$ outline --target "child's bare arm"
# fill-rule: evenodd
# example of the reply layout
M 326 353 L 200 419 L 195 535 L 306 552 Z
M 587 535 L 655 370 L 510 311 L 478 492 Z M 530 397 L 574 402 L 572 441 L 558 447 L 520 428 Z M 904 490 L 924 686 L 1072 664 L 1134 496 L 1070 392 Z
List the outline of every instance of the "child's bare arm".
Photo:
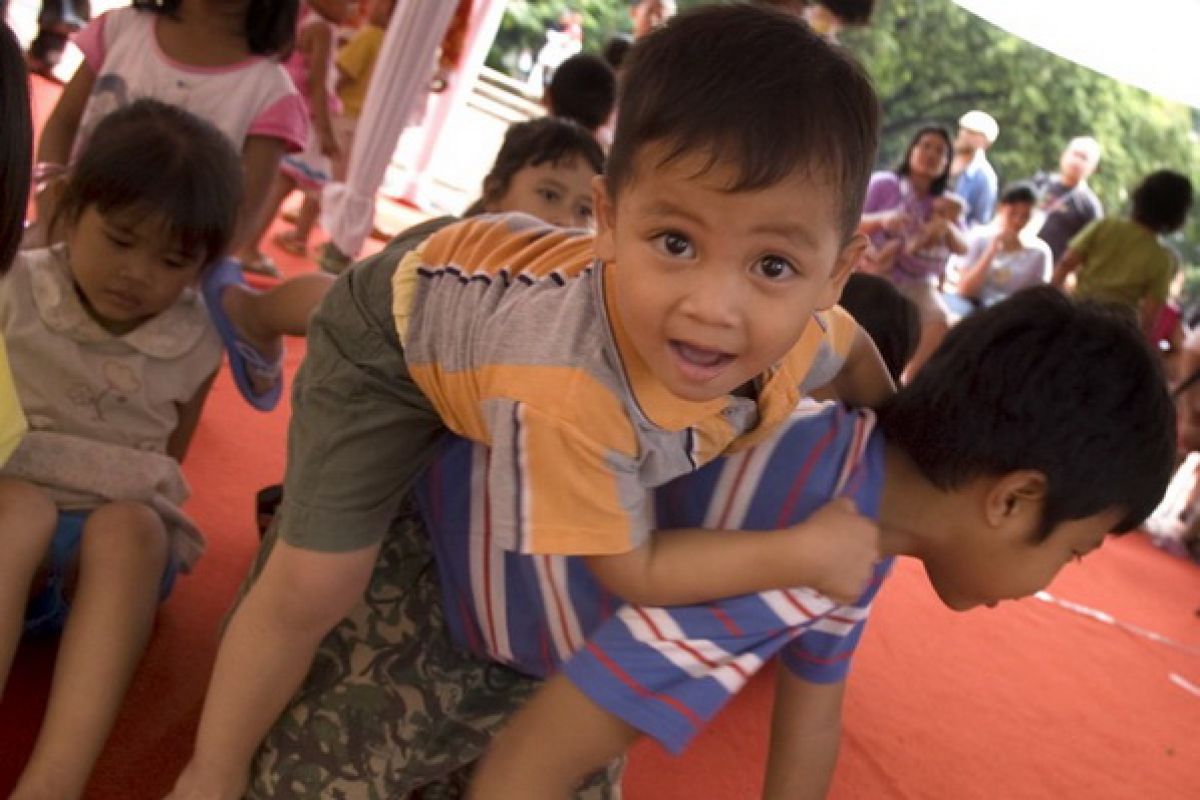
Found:
M 219 650 L 200 721 L 194 753 L 169 796 L 170 800 L 232 800 L 242 797 L 252 755 L 270 727 L 301 684 L 321 639 L 361 598 L 378 557 L 378 545 L 343 553 L 318 552 L 301 549 L 280 540 L 274 547 L 260 577 L 233 614 Z
M 255 235 L 266 211 L 267 199 L 284 151 L 284 141 L 275 137 L 252 135 L 247 138 L 242 151 L 242 163 L 244 179 L 244 190 L 241 211 L 239 215 L 237 232 L 231 244 L 230 252 L 235 252 L 248 237 Z
M 1083 258 L 1077 251 L 1069 249 L 1063 256 L 1055 266 L 1051 282 L 1053 286 L 1061 289 L 1065 288 L 1067 277 L 1075 271 L 1083 262 Z
M 468 796 L 472 800 L 497 800 L 501 798 L 521 798 L 525 800 L 561 800 L 571 796 L 576 787 L 588 776 L 621 755 L 638 738 L 637 730 L 595 704 L 560 673 L 549 680 L 513 718 L 493 742 L 476 771 Z
M 839 400 L 853 407 L 877 408 L 895 393 L 896 388 L 874 342 L 862 327 L 858 326 L 844 364 L 829 386 Z
M 86 63 L 82 63 L 64 89 L 44 127 L 38 144 L 36 160 L 41 164 L 67 165 L 74 146 L 82 116 L 95 81 L 95 74 Z M 61 180 L 57 179 L 47 184 L 37 195 L 37 223 L 44 229 L 51 219 L 56 208 Z
M 327 86 L 329 71 L 331 67 L 333 43 L 329 25 L 320 24 L 310 27 L 306 41 L 310 66 L 308 77 L 307 93 L 316 125 L 316 133 L 319 138 L 322 154 L 332 157 L 338 153 L 330 116 Z
M 192 398 L 186 403 L 179 407 L 177 426 L 169 438 L 166 451 L 169 456 L 182 463 L 184 459 L 202 412 L 204 403 L 216 377 L 215 371 L 203 384 Z
M 769 755 L 763 797 L 769 800 L 820 800 L 826 796 L 837 759 L 841 733 L 841 710 L 845 684 L 841 682 L 830 684 L 816 684 L 803 680 L 781 665 L 778 674 L 772 720 Z
M 686 529 L 654 532 L 643 546 L 621 555 L 588 556 L 588 566 L 603 586 L 629 603 L 650 606 L 667 606 L 703 603 L 734 596 L 792 587 L 809 587 L 840 603 L 857 600 L 871 579 L 874 562 L 879 558 L 877 525 L 858 513 L 851 500 L 839 497 L 796 526 L 774 531 L 737 531 Z

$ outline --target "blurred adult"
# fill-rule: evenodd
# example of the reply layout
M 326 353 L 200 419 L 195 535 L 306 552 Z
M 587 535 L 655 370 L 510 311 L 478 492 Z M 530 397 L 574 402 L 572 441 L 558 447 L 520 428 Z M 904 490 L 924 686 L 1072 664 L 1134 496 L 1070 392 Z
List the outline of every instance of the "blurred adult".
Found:
M 951 167 L 954 191 L 967 202 L 966 221 L 969 226 L 986 224 L 991 220 L 998 192 L 998 176 L 987 158 L 986 151 L 998 139 L 999 125 L 992 116 L 980 110 L 971 110 L 960 117 L 958 131 L 954 143 L 954 157 Z
M 1045 242 L 1025 230 L 1030 220 L 1038 196 L 1030 182 L 1019 182 L 1006 188 L 1000 196 L 994 225 L 978 228 L 969 235 L 967 252 L 962 258 L 957 293 L 944 298 L 951 309 L 960 317 L 1005 299 L 1021 289 L 1047 282 L 1051 279 L 1053 264 L 1050 250 Z
M 1096 171 L 1101 155 L 1101 146 L 1097 140 L 1089 136 L 1080 136 L 1071 140 L 1061 154 L 1058 174 L 1043 173 L 1033 179 L 1042 196 L 1035 216 L 1042 218 L 1037 235 L 1048 244 L 1056 263 L 1064 255 L 1072 238 L 1093 221 L 1103 217 L 1103 205 L 1088 183 L 1088 178 Z
M 916 304 L 921 320 L 921 335 L 918 347 L 909 365 L 908 375 L 915 374 L 940 342 L 948 329 L 948 310 L 940 297 L 940 288 L 950 255 L 966 253 L 966 243 L 957 220 L 959 204 L 947 191 L 952 146 L 948 131 L 938 125 L 921 127 L 914 135 L 895 171 L 876 172 L 870 179 L 859 231 L 871 237 L 872 245 L 877 251 L 890 251 L 892 255 L 876 263 L 878 272 L 891 280 L 898 290 Z

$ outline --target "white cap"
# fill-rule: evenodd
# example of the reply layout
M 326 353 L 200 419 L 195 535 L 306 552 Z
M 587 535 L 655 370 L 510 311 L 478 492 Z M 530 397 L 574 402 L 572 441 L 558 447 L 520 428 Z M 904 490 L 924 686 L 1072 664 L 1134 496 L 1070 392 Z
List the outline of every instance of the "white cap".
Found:
M 989 144 L 994 143 L 999 133 L 999 125 L 992 116 L 980 110 L 971 110 L 963 115 L 958 121 L 959 127 L 979 133 L 985 137 Z

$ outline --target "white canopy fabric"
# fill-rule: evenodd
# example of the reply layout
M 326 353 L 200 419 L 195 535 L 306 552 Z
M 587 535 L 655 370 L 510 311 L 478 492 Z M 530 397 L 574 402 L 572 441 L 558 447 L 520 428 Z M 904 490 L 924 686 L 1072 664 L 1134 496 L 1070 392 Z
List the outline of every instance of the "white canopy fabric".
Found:
M 957 4 L 997 26 L 1056 54 L 1114 78 L 1169 99 L 1200 108 L 1200 52 L 1196 40 L 1200 25 L 1200 0 L 1062 0 L 956 0 Z

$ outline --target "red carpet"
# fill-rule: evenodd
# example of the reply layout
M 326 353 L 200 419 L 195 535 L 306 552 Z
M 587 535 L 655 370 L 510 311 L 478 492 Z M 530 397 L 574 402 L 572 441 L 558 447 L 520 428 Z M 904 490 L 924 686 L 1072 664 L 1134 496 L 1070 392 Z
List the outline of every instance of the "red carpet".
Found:
M 939 605 L 916 562 L 902 563 L 883 591 L 856 662 L 848 693 L 842 754 L 831 795 L 836 800 L 906 798 L 944 800 L 1187 800 L 1200 796 L 1200 697 L 1169 680 L 1172 673 L 1200 686 L 1200 569 L 1155 550 L 1140 535 L 1113 541 L 1079 567 L 1070 567 L 1051 589 L 1058 597 L 1103 610 L 1124 622 L 1159 632 L 1193 649 L 1186 652 L 1033 599 L 958 616 Z M 287 408 L 262 416 L 241 402 L 224 371 L 214 389 L 185 468 L 196 494 L 189 508 L 209 538 L 209 552 L 163 608 L 153 641 L 92 783 L 88 798 L 135 800 L 161 798 L 186 758 L 215 648 L 218 622 L 258 543 L 253 523 L 253 491 L 282 476 Z M 751 685 L 681 759 L 671 758 L 652 745 L 638 746 L 629 769 L 626 797 L 635 800 L 754 798 L 760 790 L 770 698 L 770 681 L 760 679 Z M 32 744 L 49 682 L 54 648 L 38 643 L 22 647 L 0 710 L 0 796 L 6 796 Z M 288 355 L 289 375 L 302 357 L 303 341 L 290 341 Z M 300 263 L 280 256 L 280 264 L 294 272 Z

